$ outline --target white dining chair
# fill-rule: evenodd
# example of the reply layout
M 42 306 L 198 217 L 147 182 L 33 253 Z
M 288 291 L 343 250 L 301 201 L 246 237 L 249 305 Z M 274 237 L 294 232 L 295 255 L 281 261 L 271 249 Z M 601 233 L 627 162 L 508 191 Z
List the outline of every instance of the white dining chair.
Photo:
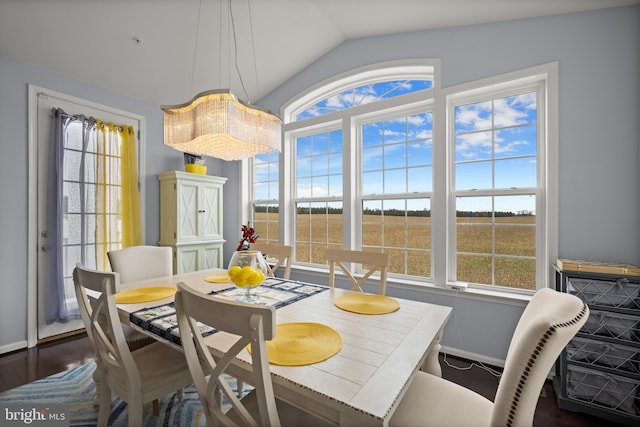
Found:
M 180 336 L 186 359 L 206 417 L 207 425 L 280 426 L 327 426 L 331 424 L 275 398 L 271 378 L 265 341 L 273 339 L 276 328 L 276 313 L 274 307 L 239 302 L 203 294 L 183 283 L 179 283 L 175 300 Z M 251 344 L 252 384 L 255 388 L 245 398 L 239 399 L 222 375 L 239 354 L 244 351 Z M 219 355 L 214 359 L 202 335 L 200 324 L 215 328 L 219 333 L 224 332 L 229 334 L 230 341 L 226 353 Z M 224 396 L 231 405 L 231 409 L 226 413 L 222 411 L 220 395 Z
M 386 283 L 387 271 L 390 259 L 389 254 L 382 252 L 371 252 L 336 249 L 327 249 L 326 256 L 330 269 L 329 274 L 329 286 L 333 288 L 335 284 L 335 274 L 337 265 L 350 281 L 352 285 L 352 290 L 363 292 L 362 286 L 366 280 L 370 278 L 374 273 L 379 272 L 379 281 L 378 294 L 384 295 L 386 291 Z M 352 263 L 362 265 L 362 268 L 366 270 L 364 274 L 358 278 L 352 272 L 346 265 Z
M 153 278 L 173 275 L 173 270 L 172 247 L 167 247 L 144 245 L 140 245 L 107 252 L 112 271 L 120 273 L 120 283 L 125 283 Z
M 81 316 L 97 357 L 98 382 L 96 391 L 99 401 L 98 426 L 106 426 L 110 412 L 112 391 L 127 403 L 129 427 L 138 427 L 142 425 L 143 404 L 153 401 L 169 393 L 179 390 L 193 383 L 184 355 L 179 351 L 159 342 L 152 343 L 134 351 L 130 350 L 126 342 L 114 297 L 115 291 L 119 284 L 119 273 L 95 271 L 78 266 L 73 271 L 74 286 Z M 91 304 L 86 291 L 98 292 L 99 296 Z
M 119 273 L 121 284 L 141 280 L 173 275 L 172 251 L 171 247 L 149 246 L 141 245 L 139 246 L 133 246 L 117 250 L 108 251 L 107 254 L 112 271 Z M 123 325 L 126 340 L 130 348 L 134 350 L 155 341 L 151 338 L 127 325 Z M 120 290 L 116 288 L 116 293 Z
M 513 427 L 532 426 L 536 404 L 545 381 L 557 357 L 586 321 L 589 314 L 589 308 L 576 296 L 545 288 L 536 292 L 524 311 L 517 325 L 510 344 L 494 402 L 468 389 L 436 376 L 422 372 L 418 372 L 409 389 L 401 401 L 390 422 L 391 427 L 439 427 L 443 426 L 454 427 Z
M 285 279 L 290 279 L 292 246 L 272 243 L 267 243 L 257 242 L 251 244 L 251 249 L 259 251 L 268 258 L 276 260 L 272 267 L 267 261 L 268 275 L 270 277 L 275 277 L 275 271 L 282 266 L 284 268 L 283 277 Z

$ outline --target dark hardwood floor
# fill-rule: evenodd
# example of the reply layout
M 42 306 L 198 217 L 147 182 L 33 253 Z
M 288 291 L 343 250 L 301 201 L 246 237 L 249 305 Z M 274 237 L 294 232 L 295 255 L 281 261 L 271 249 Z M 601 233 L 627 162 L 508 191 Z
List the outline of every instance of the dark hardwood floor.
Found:
M 0 356 L 0 392 L 10 389 L 59 372 L 76 367 L 95 360 L 95 355 L 85 333 L 77 336 L 69 337 L 43 344 L 31 349 L 17 351 Z M 557 405 L 553 388 L 550 382 L 546 382 L 536 409 L 534 427 L 612 427 L 618 424 L 598 418 L 562 410 Z M 443 377 L 475 391 L 492 400 L 494 399 L 499 379 L 480 367 L 474 366 L 470 369 L 458 370 L 453 367 L 468 368 L 472 362 L 451 356 L 447 356 L 445 361 L 441 354 L 441 362 L 443 373 Z

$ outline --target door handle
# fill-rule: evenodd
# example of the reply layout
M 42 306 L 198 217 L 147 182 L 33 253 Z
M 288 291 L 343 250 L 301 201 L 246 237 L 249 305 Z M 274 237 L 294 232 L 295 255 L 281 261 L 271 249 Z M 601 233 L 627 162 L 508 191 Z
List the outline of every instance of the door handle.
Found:
M 45 244 L 41 246 L 41 249 L 43 252 L 47 252 L 49 249 L 49 245 L 47 244 Z

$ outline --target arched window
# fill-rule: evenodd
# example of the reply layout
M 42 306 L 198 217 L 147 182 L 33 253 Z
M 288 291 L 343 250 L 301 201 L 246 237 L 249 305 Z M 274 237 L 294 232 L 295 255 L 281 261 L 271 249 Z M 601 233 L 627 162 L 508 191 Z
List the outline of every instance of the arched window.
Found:
M 476 288 L 489 287 L 494 290 L 534 290 L 549 284 L 550 257 L 557 248 L 555 229 L 548 225 L 556 215 L 555 197 L 556 175 L 549 165 L 555 163 L 555 148 L 547 138 L 554 138 L 555 118 L 547 114 L 556 107 L 555 96 L 548 96 L 558 72 L 554 63 L 441 90 L 438 60 L 416 60 L 377 64 L 342 74 L 308 89 L 283 106 L 284 150 L 279 156 L 258 156 L 253 162 L 253 191 L 251 199 L 254 225 L 261 235 L 294 246 L 294 268 L 324 268 L 327 248 L 341 248 L 390 253 L 389 280 L 431 283 L 444 287 L 462 281 Z

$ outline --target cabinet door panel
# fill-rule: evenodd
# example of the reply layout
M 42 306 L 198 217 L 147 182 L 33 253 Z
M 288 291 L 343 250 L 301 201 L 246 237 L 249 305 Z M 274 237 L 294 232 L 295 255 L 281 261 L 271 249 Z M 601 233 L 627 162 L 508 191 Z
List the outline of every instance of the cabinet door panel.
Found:
M 199 207 L 198 203 L 199 191 L 199 187 L 198 183 L 185 181 L 178 184 L 179 185 L 178 198 L 178 214 L 177 218 L 179 222 L 178 227 L 178 231 L 177 241 L 196 241 L 200 240 L 199 233 Z
M 176 274 L 179 274 L 198 270 L 199 246 L 193 246 L 195 247 L 177 248 L 177 269 Z
M 202 189 L 201 200 L 201 210 L 205 212 L 201 213 L 202 224 L 202 240 L 220 239 L 222 236 L 222 232 L 221 225 L 222 225 L 220 201 L 222 196 L 221 191 L 221 185 L 204 183 L 201 188 Z
M 201 265 L 200 269 L 225 268 L 221 265 L 222 255 L 222 244 L 215 244 L 211 245 L 207 245 L 203 246 L 202 251 L 202 255 L 203 265 Z

